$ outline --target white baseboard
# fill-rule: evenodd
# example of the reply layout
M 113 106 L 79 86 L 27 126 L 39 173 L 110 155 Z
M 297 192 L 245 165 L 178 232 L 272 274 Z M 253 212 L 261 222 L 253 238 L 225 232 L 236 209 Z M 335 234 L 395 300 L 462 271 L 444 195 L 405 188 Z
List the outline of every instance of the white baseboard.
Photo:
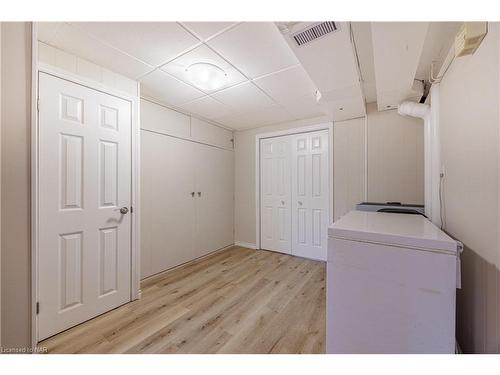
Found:
M 251 243 L 240 241 L 235 241 L 234 245 L 237 246 L 253 249 L 257 249 L 257 245 L 253 243 Z

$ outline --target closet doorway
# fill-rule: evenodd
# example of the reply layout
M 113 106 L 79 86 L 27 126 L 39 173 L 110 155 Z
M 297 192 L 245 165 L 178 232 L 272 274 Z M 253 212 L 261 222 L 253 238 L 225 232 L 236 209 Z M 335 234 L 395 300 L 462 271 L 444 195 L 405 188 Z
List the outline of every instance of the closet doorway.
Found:
M 262 134 L 256 136 L 256 167 L 257 248 L 275 251 L 317 260 L 326 260 L 327 248 L 327 227 L 332 221 L 333 181 L 331 140 L 333 127 L 330 123 L 307 128 L 295 129 L 285 132 Z

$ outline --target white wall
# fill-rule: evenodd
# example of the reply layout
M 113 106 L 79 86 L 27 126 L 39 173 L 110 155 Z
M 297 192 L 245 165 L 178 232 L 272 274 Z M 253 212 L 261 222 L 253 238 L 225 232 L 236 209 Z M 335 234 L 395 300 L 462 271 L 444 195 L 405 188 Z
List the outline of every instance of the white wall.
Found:
M 334 123 L 334 221 L 354 208 L 356 204 L 365 200 L 365 185 L 366 181 L 365 166 L 365 118 L 349 120 Z
M 368 201 L 377 202 L 397 201 L 412 204 L 424 204 L 424 143 L 423 120 L 417 118 L 400 116 L 396 110 L 377 112 L 375 104 L 368 104 L 368 143 L 367 147 L 368 157 Z
M 197 142 L 215 146 L 226 149 L 233 150 L 233 132 L 217 125 L 212 124 L 206 121 L 182 113 L 146 99 L 141 99 L 140 103 L 141 111 L 141 129 L 172 136 Z
M 133 96 L 137 96 L 138 92 L 137 87 L 137 82 L 133 80 L 104 68 L 89 61 L 41 42 L 38 42 L 38 62 L 49 65 L 79 76 L 96 82 L 112 89 L 118 90 Z
M 441 160 L 445 172 L 443 189 L 445 225 L 445 231 L 464 243 L 465 249 L 462 258 L 462 289 L 458 291 L 457 334 L 462 350 L 468 353 L 500 353 L 500 135 L 499 94 L 500 76 L 500 40 L 498 23 L 489 23 L 489 31 L 478 50 L 473 55 L 454 59 L 440 85 L 440 96 Z
M 31 345 L 31 301 L 30 288 L 31 284 L 30 263 L 30 172 L 31 86 L 31 27 L 29 23 L 4 22 L 1 26 L 1 108 L 1 127 L 2 133 L 1 142 L 1 234 L 1 288 L 1 307 L 2 343 L 3 347 L 26 347 Z

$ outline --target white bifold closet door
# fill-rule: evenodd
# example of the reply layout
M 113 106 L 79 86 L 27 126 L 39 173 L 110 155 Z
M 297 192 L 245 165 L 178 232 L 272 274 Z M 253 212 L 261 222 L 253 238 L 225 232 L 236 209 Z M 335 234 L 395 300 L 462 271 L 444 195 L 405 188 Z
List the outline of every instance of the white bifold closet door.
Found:
M 291 211 L 290 207 L 291 199 L 291 183 L 290 176 L 291 166 L 290 137 L 276 137 L 261 140 L 260 151 L 261 167 L 260 165 L 261 175 L 260 181 L 261 187 L 261 248 L 291 254 Z
M 144 130 L 141 133 L 142 150 L 141 169 L 142 184 L 141 189 L 142 202 L 141 223 L 141 274 L 143 278 L 161 272 L 219 249 L 233 244 L 233 153 L 227 150 Z
M 130 207 L 131 195 L 131 102 L 40 72 L 39 81 L 40 108 L 39 113 L 39 179 L 38 202 L 39 209 L 38 292 L 39 309 L 38 320 L 38 339 L 41 340 L 105 312 L 129 301 L 131 297 L 131 212 L 119 212 Z
M 261 248 L 319 260 L 326 260 L 327 242 L 327 228 L 329 213 L 329 155 L 328 130 L 262 139 L 260 145 L 260 218 Z

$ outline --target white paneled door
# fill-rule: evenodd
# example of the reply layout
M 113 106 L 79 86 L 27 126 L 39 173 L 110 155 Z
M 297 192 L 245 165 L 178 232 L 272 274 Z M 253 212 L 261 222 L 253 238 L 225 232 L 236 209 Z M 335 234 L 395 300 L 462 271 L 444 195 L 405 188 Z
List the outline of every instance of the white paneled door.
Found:
M 329 185 L 329 141 L 328 130 L 319 131 L 262 139 L 260 145 L 260 218 L 261 248 L 313 259 L 326 260 L 327 242 L 327 228 L 329 217 L 330 190 Z
M 292 251 L 294 255 L 326 261 L 329 196 L 329 179 L 328 130 L 318 132 L 306 133 L 291 136 L 291 145 L 292 161 L 291 165 L 292 187 Z
M 290 206 L 291 200 L 290 171 L 291 167 L 290 160 L 291 156 L 290 149 L 290 137 L 276 137 L 261 140 L 260 149 L 260 167 L 261 175 L 260 182 L 261 226 L 260 230 L 261 234 L 261 248 L 291 254 L 291 213 Z
M 38 293 L 39 308 L 38 321 L 38 339 L 41 340 L 130 301 L 131 265 L 131 224 L 130 211 L 131 193 L 131 102 L 40 72 L 39 81 L 39 188 L 38 192 L 39 210 Z

